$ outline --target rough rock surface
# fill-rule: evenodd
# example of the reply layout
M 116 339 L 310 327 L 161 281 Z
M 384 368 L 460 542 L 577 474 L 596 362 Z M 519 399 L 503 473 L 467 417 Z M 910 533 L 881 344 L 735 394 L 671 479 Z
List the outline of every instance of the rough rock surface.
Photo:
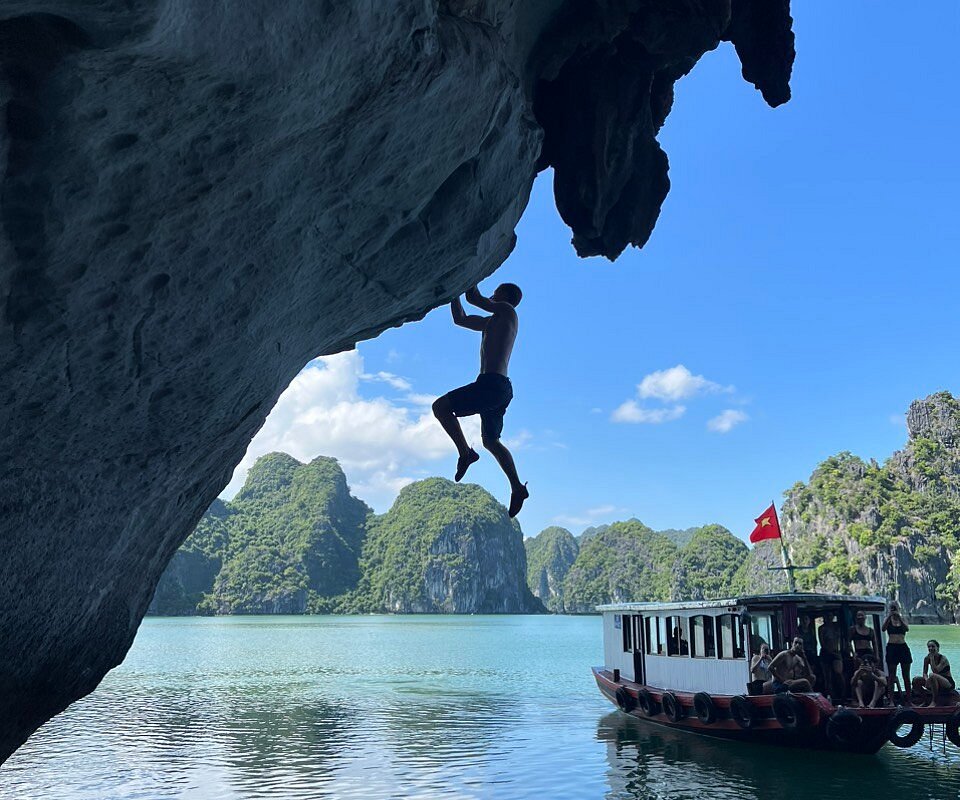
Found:
M 581 252 L 616 256 L 627 244 L 647 241 L 668 185 L 666 158 L 653 138 L 672 104 L 672 83 L 723 38 L 737 46 L 747 75 L 773 105 L 785 99 L 793 49 L 786 0 L 345 0 L 341 2 L 179 0 L 7 0 L 0 7 L 0 376 L 0 524 L 4 553 L 0 574 L 0 762 L 45 720 L 91 690 L 127 651 L 165 565 L 222 487 L 284 387 L 311 357 L 338 351 L 428 311 L 491 273 L 507 256 L 537 168 L 554 166 L 557 202 Z

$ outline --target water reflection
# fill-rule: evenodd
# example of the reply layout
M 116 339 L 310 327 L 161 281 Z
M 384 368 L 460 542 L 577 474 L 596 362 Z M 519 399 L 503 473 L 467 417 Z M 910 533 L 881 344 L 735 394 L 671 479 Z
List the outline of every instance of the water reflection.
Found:
M 960 750 L 943 752 L 938 737 L 933 751 L 921 744 L 908 752 L 887 747 L 874 757 L 723 742 L 650 724 L 616 711 L 600 719 L 596 737 L 607 744 L 609 800 L 700 797 L 760 800 L 821 800 L 892 797 L 955 800 L 960 796 Z

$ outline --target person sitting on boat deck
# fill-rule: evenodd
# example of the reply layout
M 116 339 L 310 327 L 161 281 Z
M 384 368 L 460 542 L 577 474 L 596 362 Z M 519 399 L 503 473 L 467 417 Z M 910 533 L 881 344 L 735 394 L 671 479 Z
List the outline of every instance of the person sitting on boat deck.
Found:
M 855 663 L 863 658 L 864 654 L 870 654 L 876 662 L 878 654 L 873 630 L 866 625 L 866 615 L 864 611 L 858 610 L 855 616 L 855 624 L 849 628 L 849 638 L 852 646 Z
M 756 691 L 759 693 L 770 693 L 770 688 L 772 684 L 772 675 L 770 671 L 771 658 L 768 645 L 764 643 L 761 645 L 758 653 L 754 655 L 751 661 L 751 674 L 755 684 L 760 684 Z
M 824 690 L 830 696 L 836 698 L 842 697 L 844 692 L 843 665 L 842 657 L 840 653 L 840 627 L 835 614 L 826 617 L 818 632 L 820 647 L 820 658 L 824 679 Z
M 932 695 L 928 706 L 932 707 L 937 704 L 938 697 L 941 692 L 952 692 L 955 688 L 955 683 L 952 677 L 948 658 L 940 653 L 939 641 L 931 639 L 927 644 L 928 654 L 923 661 L 923 676 L 926 687 Z
M 892 702 L 892 694 L 896 677 L 897 666 L 899 666 L 903 677 L 902 688 L 911 687 L 910 671 L 912 660 L 912 655 L 909 647 L 905 641 L 905 635 L 908 631 L 909 627 L 901 615 L 899 604 L 895 601 L 890 601 L 888 613 L 881 626 L 881 630 L 887 633 L 888 637 L 885 654 L 885 661 L 889 677 L 888 684 L 888 694 Z M 910 698 L 908 694 L 904 699 L 905 704 L 910 704 Z
M 801 636 L 797 636 L 793 639 L 791 648 L 778 653 L 770 663 L 770 671 L 773 677 L 770 688 L 772 693 L 795 692 L 811 692 L 814 677 L 803 651 L 803 640 Z
M 864 707 L 864 692 L 872 692 L 872 698 L 868 707 L 875 708 L 879 699 L 885 692 L 887 685 L 887 679 L 880 670 L 873 654 L 865 652 L 860 656 L 860 664 L 854 673 L 851 680 L 851 687 L 860 707 Z

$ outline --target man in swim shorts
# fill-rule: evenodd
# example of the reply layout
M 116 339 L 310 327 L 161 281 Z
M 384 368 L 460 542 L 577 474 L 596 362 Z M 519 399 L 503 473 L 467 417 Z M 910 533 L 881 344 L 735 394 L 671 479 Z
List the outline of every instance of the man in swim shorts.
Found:
M 484 447 L 492 454 L 510 481 L 511 491 L 509 514 L 511 518 L 517 515 L 529 494 L 525 484 L 520 482 L 512 455 L 500 440 L 505 412 L 513 396 L 512 385 L 507 375 L 509 362 L 518 329 L 518 317 L 515 309 L 522 297 L 521 290 L 514 283 L 500 284 L 490 298 L 484 297 L 475 286 L 465 294 L 466 301 L 492 314 L 488 317 L 466 314 L 458 298 L 451 303 L 452 319 L 456 325 L 482 332 L 480 355 L 480 373 L 474 382 L 453 390 L 437 399 L 432 406 L 434 414 L 458 449 L 458 460 L 455 479 L 459 483 L 470 465 L 479 459 L 479 455 L 468 445 L 457 418 L 479 414 L 481 418 L 481 436 Z

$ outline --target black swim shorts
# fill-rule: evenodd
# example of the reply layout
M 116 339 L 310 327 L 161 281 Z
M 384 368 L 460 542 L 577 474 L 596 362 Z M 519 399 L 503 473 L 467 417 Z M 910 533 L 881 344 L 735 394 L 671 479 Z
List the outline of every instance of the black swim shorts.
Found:
M 504 414 L 513 397 L 512 384 L 506 376 L 495 373 L 481 373 L 474 382 L 450 391 L 445 396 L 449 401 L 454 414 L 458 417 L 472 416 L 477 414 L 481 415 L 481 424 L 482 438 L 485 443 L 499 440 L 502 431 Z
M 886 664 L 890 667 L 901 665 L 908 665 L 912 664 L 912 656 L 908 645 L 904 643 L 888 643 L 886 647 L 885 660 Z

